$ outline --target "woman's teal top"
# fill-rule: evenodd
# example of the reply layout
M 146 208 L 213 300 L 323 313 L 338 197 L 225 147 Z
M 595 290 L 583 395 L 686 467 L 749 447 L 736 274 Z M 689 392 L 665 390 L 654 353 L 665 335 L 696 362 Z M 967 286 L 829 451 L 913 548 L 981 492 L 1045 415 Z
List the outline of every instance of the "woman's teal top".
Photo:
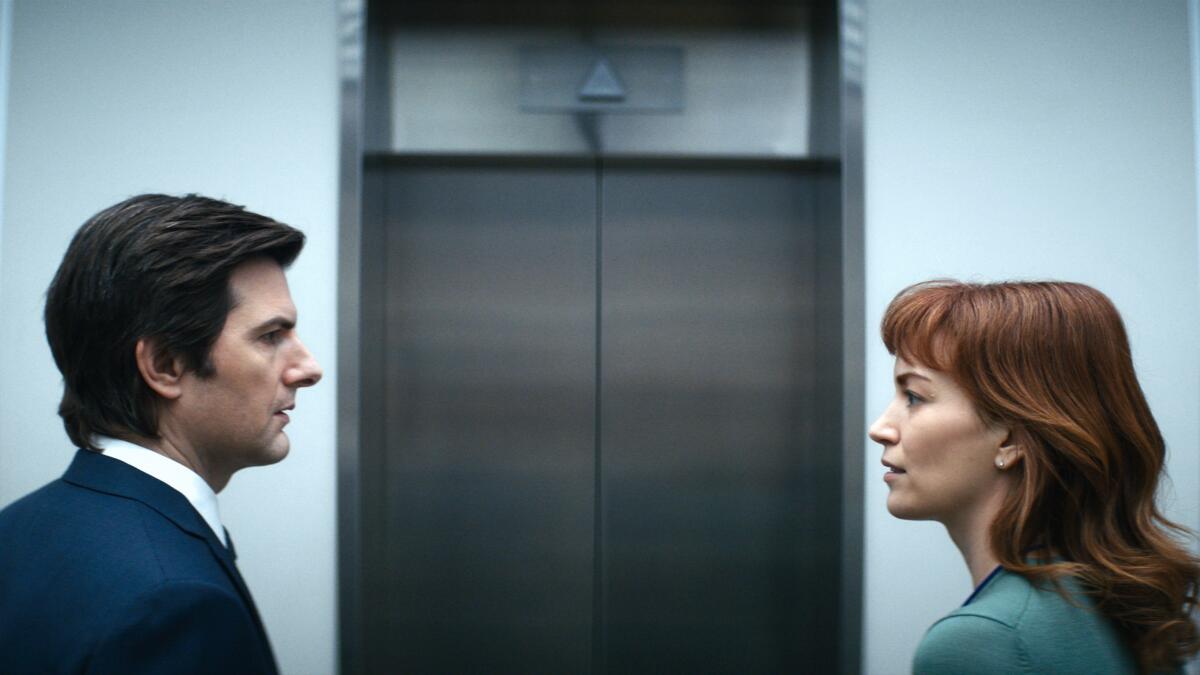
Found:
M 1112 673 L 1137 673 L 1136 660 L 1105 617 L 1095 610 L 1093 604 L 1074 582 L 1062 582 L 1073 600 L 1064 599 L 1049 583 L 1046 588 L 1038 588 L 1021 576 L 998 568 L 976 591 L 964 605 L 937 622 L 928 630 L 915 655 L 912 671 L 919 675 L 945 675 L 1041 673 L 1075 673 L 1093 675 Z

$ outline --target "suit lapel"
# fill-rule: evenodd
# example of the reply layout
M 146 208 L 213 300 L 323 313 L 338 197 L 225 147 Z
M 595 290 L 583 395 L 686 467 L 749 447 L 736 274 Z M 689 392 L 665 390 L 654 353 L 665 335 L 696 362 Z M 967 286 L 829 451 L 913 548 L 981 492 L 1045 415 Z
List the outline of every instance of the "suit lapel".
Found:
M 220 560 L 244 599 L 247 607 L 273 663 L 275 662 L 270 642 L 266 633 L 265 628 L 252 597 L 236 565 L 236 552 L 232 538 L 226 528 L 225 534 L 228 547 L 221 545 L 209 528 L 206 540 L 214 555 Z
M 121 461 L 88 450 L 79 450 L 63 477 L 65 481 L 81 487 L 138 501 L 156 511 L 186 533 L 204 540 L 213 556 L 217 559 L 246 605 L 267 651 L 271 652 L 270 643 L 250 592 L 236 566 L 231 538 L 228 550 L 218 539 L 212 530 L 182 494 L 159 480 Z

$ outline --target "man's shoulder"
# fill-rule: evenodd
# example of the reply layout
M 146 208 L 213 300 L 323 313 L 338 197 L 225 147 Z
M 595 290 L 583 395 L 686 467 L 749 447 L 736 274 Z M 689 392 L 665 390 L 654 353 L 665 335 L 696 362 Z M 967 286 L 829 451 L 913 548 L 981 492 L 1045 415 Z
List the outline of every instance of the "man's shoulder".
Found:
M 44 545 L 58 541 L 82 546 L 99 544 L 108 539 L 127 547 L 145 538 L 136 502 L 97 492 L 72 484 L 60 478 L 19 499 L 0 511 L 0 540 L 5 542 L 5 550 L 10 551 L 29 545 Z
M 0 509 L 0 523 L 11 522 L 15 519 L 28 516 L 32 512 L 37 512 L 49 509 L 53 510 L 54 505 L 59 503 L 66 499 L 74 499 L 76 488 L 59 478 L 20 498 Z
M 0 654 L 22 653 L 29 664 L 60 664 L 83 663 L 92 647 L 106 640 L 120 617 L 150 615 L 171 603 L 188 602 L 211 609 L 214 616 L 241 602 L 236 588 L 204 539 L 181 528 L 151 503 L 58 479 L 0 510 L 0 613 Z M 0 656 L 0 672 L 22 661 Z M 40 668 L 10 668 L 22 673 Z
M 59 534 L 68 534 L 78 530 L 89 530 L 97 537 L 110 532 L 104 539 L 119 539 L 125 543 L 142 538 L 141 513 L 144 507 L 136 501 L 82 487 L 59 478 L 12 503 L 0 511 L 0 533 L 7 544 L 21 544 L 24 535 L 37 535 L 36 539 L 44 540 Z
M 0 570 L 42 576 L 47 574 L 46 565 L 62 570 L 74 570 L 70 581 L 85 582 L 88 577 L 114 577 L 126 583 L 150 587 L 172 579 L 206 579 L 218 570 L 204 540 L 182 529 L 152 506 L 136 499 L 86 488 L 60 478 L 18 500 L 0 511 Z

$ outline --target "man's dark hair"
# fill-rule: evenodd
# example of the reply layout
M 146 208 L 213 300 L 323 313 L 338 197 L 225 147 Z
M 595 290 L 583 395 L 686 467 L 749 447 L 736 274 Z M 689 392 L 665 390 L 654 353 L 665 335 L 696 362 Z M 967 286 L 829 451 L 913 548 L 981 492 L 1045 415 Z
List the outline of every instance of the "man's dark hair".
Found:
M 96 450 L 95 436 L 132 434 L 153 439 L 158 437 L 158 398 L 142 379 L 134 357 L 139 338 L 151 339 L 159 352 L 180 359 L 186 369 L 206 378 L 214 373 L 209 354 L 234 303 L 228 283 L 232 270 L 242 262 L 265 255 L 287 268 L 304 246 L 304 235 L 299 230 L 226 202 L 195 195 L 179 197 L 147 193 L 133 197 L 93 215 L 76 233 L 48 290 L 44 318 L 51 351 L 65 382 L 59 412 L 69 437 L 78 447 Z

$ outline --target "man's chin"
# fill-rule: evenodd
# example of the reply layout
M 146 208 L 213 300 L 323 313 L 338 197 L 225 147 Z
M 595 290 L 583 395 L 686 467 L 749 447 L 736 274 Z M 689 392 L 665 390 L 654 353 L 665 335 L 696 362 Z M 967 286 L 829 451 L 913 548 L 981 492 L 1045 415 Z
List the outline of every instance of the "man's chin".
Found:
M 280 432 L 279 437 L 272 443 L 253 455 L 251 466 L 267 466 L 278 463 L 288 456 L 290 449 L 290 442 L 286 435 Z
M 263 464 L 266 465 L 278 463 L 287 457 L 290 451 L 290 441 L 284 433 L 280 432 L 280 436 L 268 454 L 268 460 Z

